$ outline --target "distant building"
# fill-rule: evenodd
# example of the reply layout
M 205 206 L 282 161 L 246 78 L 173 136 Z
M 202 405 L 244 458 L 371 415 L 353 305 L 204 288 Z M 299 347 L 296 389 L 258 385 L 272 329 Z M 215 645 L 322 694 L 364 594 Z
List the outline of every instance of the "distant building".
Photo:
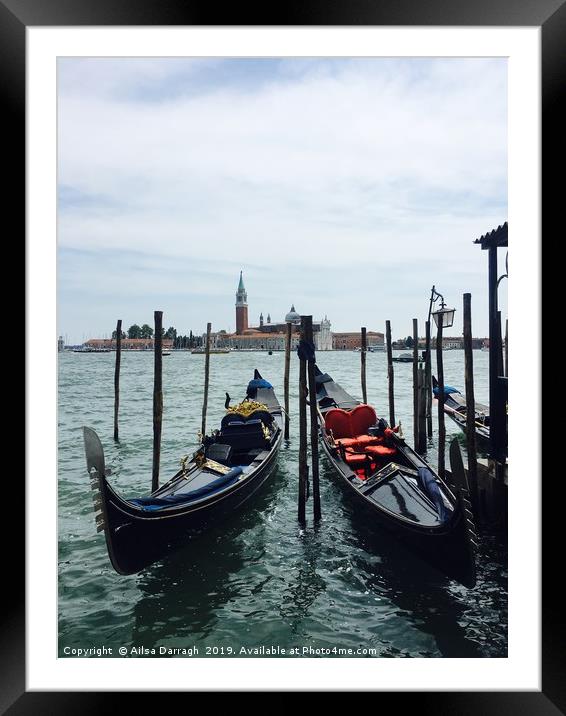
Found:
M 247 293 L 244 286 L 242 271 L 240 273 L 240 278 L 238 288 L 236 294 L 236 335 L 243 335 L 248 328 L 248 314 Z
M 463 349 L 463 337 L 443 337 L 443 349 L 447 350 L 454 349 Z
M 241 271 L 236 296 L 236 332 L 232 334 L 223 333 L 211 334 L 211 347 L 229 347 L 239 350 L 284 350 L 288 323 L 292 324 L 292 349 L 297 348 L 299 337 L 300 316 L 293 305 L 283 321 L 272 322 L 270 313 L 266 314 L 268 320 L 264 321 L 263 311 L 260 313 L 258 326 L 249 326 L 247 294 L 243 279 L 243 275 Z M 313 321 L 313 336 L 316 351 L 325 351 L 332 350 L 332 334 L 330 330 L 331 323 L 326 316 L 322 321 Z
M 354 332 L 332 333 L 332 348 L 335 350 L 352 350 L 356 348 L 361 348 L 361 331 Z M 366 334 L 367 346 L 382 350 L 384 347 L 384 334 L 379 332 L 369 331 Z
M 153 350 L 155 341 L 152 339 L 141 338 L 137 339 L 123 338 L 121 341 L 121 350 Z M 114 349 L 116 348 L 116 339 L 89 339 L 84 345 L 88 347 Z M 173 346 L 173 340 L 164 338 L 162 340 L 162 347 L 165 349 L 171 349 Z

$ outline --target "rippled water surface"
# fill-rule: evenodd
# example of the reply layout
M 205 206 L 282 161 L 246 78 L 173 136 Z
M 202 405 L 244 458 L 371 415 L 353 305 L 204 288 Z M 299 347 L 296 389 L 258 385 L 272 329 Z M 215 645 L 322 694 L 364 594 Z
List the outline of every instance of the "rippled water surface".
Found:
M 481 534 L 478 587 L 470 591 L 442 577 L 383 534 L 356 519 L 353 504 L 323 458 L 321 468 L 322 523 L 312 525 L 312 502 L 307 503 L 309 518 L 306 530 L 300 530 L 296 520 L 298 459 L 297 414 L 298 360 L 292 357 L 291 404 L 291 441 L 282 447 L 276 471 L 261 491 L 237 514 L 166 559 L 131 577 L 120 576 L 110 567 L 103 535 L 96 533 L 80 428 L 87 424 L 99 432 L 112 473 L 111 482 L 125 496 L 148 494 L 151 481 L 153 354 L 124 353 L 122 357 L 120 421 L 120 444 L 112 442 L 114 354 L 59 354 L 59 654 L 65 656 L 65 647 L 113 647 L 116 656 L 118 646 L 199 648 L 198 656 L 206 656 L 206 647 L 219 647 L 239 656 L 241 647 L 372 649 L 371 655 L 386 657 L 502 657 L 507 653 L 507 574 L 505 546 L 496 534 Z M 202 405 L 204 357 L 180 351 L 163 358 L 164 409 L 161 472 L 164 481 L 178 469 L 179 458 L 196 448 Z M 283 354 L 254 353 L 212 355 L 207 425 L 215 427 L 222 416 L 225 392 L 240 399 L 256 366 L 283 399 Z M 319 353 L 319 366 L 360 398 L 359 354 L 348 352 Z M 395 363 L 396 413 L 409 440 L 412 432 L 412 365 Z M 387 418 L 387 376 L 385 353 L 367 355 L 368 400 Z M 445 383 L 463 387 L 463 351 L 445 352 Z M 474 351 L 477 401 L 488 403 L 487 375 L 488 353 Z M 428 459 L 436 461 L 434 438 L 429 446 Z M 446 422 L 448 436 L 460 432 L 450 421 Z

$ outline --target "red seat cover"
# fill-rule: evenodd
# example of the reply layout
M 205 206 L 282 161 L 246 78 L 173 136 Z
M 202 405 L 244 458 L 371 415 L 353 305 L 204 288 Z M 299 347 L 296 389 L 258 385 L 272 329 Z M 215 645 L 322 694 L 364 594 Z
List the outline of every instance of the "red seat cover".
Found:
M 345 448 L 358 448 L 363 449 L 367 445 L 377 445 L 382 443 L 384 438 L 380 436 L 360 435 L 353 438 L 342 438 L 337 441 Z
M 384 445 L 372 445 L 364 448 L 366 452 L 372 455 L 377 456 L 390 456 L 396 453 L 396 447 L 388 447 Z
M 339 408 L 333 408 L 326 413 L 325 420 L 325 426 L 327 430 L 331 430 L 335 439 L 346 438 L 351 438 L 366 434 L 369 427 L 376 424 L 377 420 L 377 416 L 373 407 L 365 404 L 360 404 L 350 411 L 346 411 Z
M 366 455 L 361 453 L 351 454 L 346 452 L 346 463 L 349 465 L 362 465 L 366 463 L 368 459 Z

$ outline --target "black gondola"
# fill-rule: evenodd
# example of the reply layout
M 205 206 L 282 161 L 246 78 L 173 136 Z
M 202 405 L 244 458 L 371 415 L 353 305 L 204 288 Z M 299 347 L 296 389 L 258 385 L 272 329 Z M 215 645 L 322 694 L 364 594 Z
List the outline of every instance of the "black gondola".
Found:
M 446 575 L 469 587 L 475 586 L 475 555 L 477 547 L 477 538 L 467 491 L 466 479 L 457 441 L 450 448 L 452 476 L 456 486 L 451 488 L 384 420 L 378 419 L 373 406 L 363 404 L 350 395 L 327 374 L 315 367 L 320 436 L 324 451 L 344 485 L 355 496 L 357 504 L 366 515 L 394 533 L 405 544 Z
M 411 363 L 413 362 L 413 354 L 411 353 L 403 353 L 397 356 L 392 356 L 392 361 L 394 362 Z
M 467 433 L 467 409 L 465 396 L 454 388 L 445 385 L 444 411 L 458 426 L 465 433 Z M 490 428 L 489 407 L 475 402 L 475 427 L 476 439 L 479 447 L 484 450 L 488 450 L 490 441 Z M 436 397 L 438 393 L 438 380 L 432 375 L 433 387 L 433 391 Z
M 227 411 L 218 430 L 203 438 L 201 446 L 171 479 L 147 497 L 127 500 L 118 495 L 108 482 L 101 442 L 94 430 L 84 427 L 85 451 L 95 506 L 97 531 L 104 531 L 110 560 L 115 570 L 121 574 L 133 574 L 156 561 L 214 523 L 231 514 L 252 496 L 273 472 L 282 438 L 282 410 L 272 387 L 256 370 L 253 379 L 248 385 L 245 400 L 229 409 L 229 395 L 226 400 Z

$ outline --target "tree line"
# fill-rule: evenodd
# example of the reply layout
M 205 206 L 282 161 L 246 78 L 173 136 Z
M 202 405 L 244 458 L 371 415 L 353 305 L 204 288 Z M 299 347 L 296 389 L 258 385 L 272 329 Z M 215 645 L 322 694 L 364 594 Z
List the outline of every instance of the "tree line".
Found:
M 174 348 L 192 348 L 202 346 L 202 336 L 194 336 L 191 330 L 189 335 L 178 335 L 177 331 L 175 327 L 170 327 L 166 329 L 162 327 L 162 337 L 173 341 Z M 127 330 L 121 332 L 121 339 L 152 339 L 154 336 L 154 330 L 150 325 L 146 324 L 141 325 L 133 324 Z M 117 332 L 115 329 L 112 334 L 112 339 L 115 340 L 117 336 Z

